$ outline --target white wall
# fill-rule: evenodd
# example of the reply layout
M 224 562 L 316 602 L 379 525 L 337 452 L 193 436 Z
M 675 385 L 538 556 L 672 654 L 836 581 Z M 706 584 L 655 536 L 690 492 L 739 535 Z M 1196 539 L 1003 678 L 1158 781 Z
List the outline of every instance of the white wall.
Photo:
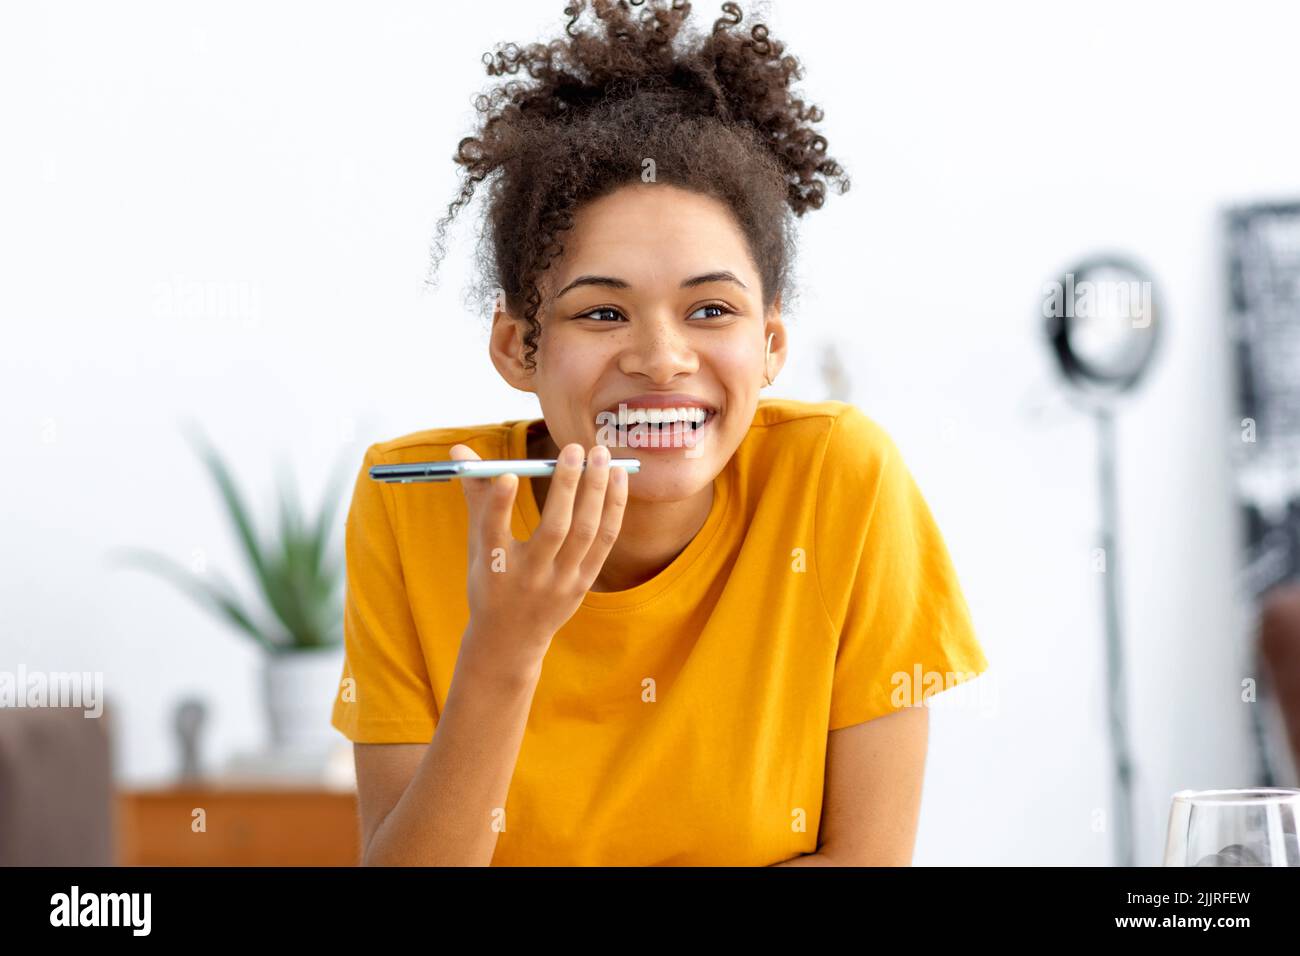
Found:
M 792 360 L 771 395 L 821 399 L 818 347 L 842 342 L 858 404 L 895 434 L 944 530 L 993 668 L 996 698 L 953 699 L 935 713 L 917 863 L 1107 864 L 1110 836 L 1093 828 L 1094 810 L 1109 808 L 1099 579 L 1087 564 L 1096 526 L 1092 431 L 1058 401 L 1034 320 L 1040 286 L 1079 255 L 1114 247 L 1139 255 L 1161 282 L 1170 328 L 1157 370 L 1120 422 L 1123 580 L 1139 791 L 1139 861 L 1157 862 L 1171 792 L 1251 783 L 1240 618 L 1232 597 L 1236 521 L 1223 449 L 1231 414 L 1217 211 L 1227 201 L 1296 197 L 1300 130 L 1290 120 L 1298 14 L 1279 5 L 850 4 L 804 1 L 772 4 L 773 33 L 806 63 L 805 90 L 826 109 L 831 151 L 854 173 L 854 188 L 805 222 Z M 205 694 L 215 711 L 206 755 L 216 763 L 261 741 L 254 648 L 152 577 L 105 569 L 107 548 L 138 543 L 233 570 L 240 560 L 209 483 L 178 429 L 183 418 L 201 420 L 247 484 L 268 492 L 275 457 L 291 459 L 314 498 L 324 463 L 416 428 L 534 415 L 536 402 L 502 383 L 487 361 L 482 321 L 462 305 L 471 223 L 467 219 L 435 294 L 422 289 L 431 227 L 455 189 L 451 153 L 471 120 L 470 98 L 485 80 L 477 57 L 497 40 L 524 40 L 562 25 L 561 3 L 498 2 L 466 14 L 444 4 L 306 5 L 47 4 L 0 13 L 0 323 L 0 469 L 5 487 L 0 566 L 0 667 L 101 670 L 122 718 L 118 767 L 129 781 L 155 780 L 172 770 L 171 707 L 185 693 Z

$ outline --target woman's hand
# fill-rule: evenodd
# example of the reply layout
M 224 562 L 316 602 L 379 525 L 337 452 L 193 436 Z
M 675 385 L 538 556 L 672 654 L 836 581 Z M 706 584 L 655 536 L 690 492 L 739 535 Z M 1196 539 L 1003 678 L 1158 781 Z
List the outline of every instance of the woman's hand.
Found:
M 540 524 L 530 540 L 515 540 L 511 530 L 511 516 L 519 479 L 517 475 L 460 479 L 469 510 L 467 589 L 471 623 L 463 640 L 493 668 L 504 667 L 507 673 L 526 673 L 538 669 L 554 635 L 575 612 L 597 576 L 619 533 L 626 503 L 628 475 L 622 468 L 609 468 L 610 450 L 599 445 L 592 447 L 585 472 L 582 467 L 583 447 L 575 442 L 563 448 L 550 481 Z M 479 460 L 477 453 L 460 443 L 449 450 L 453 460 Z

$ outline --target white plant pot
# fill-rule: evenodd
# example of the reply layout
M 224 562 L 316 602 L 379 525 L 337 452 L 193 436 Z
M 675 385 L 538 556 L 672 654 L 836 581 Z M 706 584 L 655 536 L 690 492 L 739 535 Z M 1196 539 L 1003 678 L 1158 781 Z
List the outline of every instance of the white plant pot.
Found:
M 273 750 L 303 753 L 324 753 L 338 740 L 338 733 L 331 725 L 330 720 L 344 662 L 344 648 L 340 646 L 267 655 L 264 662 L 263 691 Z

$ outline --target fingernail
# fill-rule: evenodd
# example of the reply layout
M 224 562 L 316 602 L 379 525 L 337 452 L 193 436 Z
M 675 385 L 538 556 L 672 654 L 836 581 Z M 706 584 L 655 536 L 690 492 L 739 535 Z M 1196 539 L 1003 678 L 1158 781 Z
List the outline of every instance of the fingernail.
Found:
M 569 465 L 574 465 L 580 463 L 582 454 L 581 449 L 573 445 L 569 445 L 562 451 L 561 456 L 562 463 Z
M 591 461 L 595 464 L 604 464 L 608 463 L 610 457 L 608 449 L 603 446 L 596 446 L 591 453 Z

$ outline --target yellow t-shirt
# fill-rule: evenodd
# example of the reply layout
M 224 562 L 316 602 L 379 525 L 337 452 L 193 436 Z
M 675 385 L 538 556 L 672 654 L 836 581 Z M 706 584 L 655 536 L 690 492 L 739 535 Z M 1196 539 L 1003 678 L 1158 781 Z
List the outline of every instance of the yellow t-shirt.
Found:
M 716 480 L 712 511 L 685 550 L 654 578 L 626 591 L 588 593 L 574 616 L 556 633 L 545 658 L 508 795 L 492 865 L 768 865 L 817 849 L 829 731 L 877 718 L 987 669 L 949 554 L 925 501 L 887 432 L 857 408 L 846 403 L 761 399 L 747 435 Z M 430 742 L 448 692 L 468 611 L 466 594 L 468 514 L 459 483 L 385 484 L 368 479 L 370 465 L 448 459 L 450 446 L 463 442 L 484 458 L 525 458 L 528 429 L 545 426 L 539 419 L 428 430 L 371 446 L 356 484 L 346 530 L 345 677 L 355 681 L 335 702 L 332 724 L 355 743 Z M 541 521 L 530 480 L 518 484 L 512 522 L 515 538 L 528 539 Z

